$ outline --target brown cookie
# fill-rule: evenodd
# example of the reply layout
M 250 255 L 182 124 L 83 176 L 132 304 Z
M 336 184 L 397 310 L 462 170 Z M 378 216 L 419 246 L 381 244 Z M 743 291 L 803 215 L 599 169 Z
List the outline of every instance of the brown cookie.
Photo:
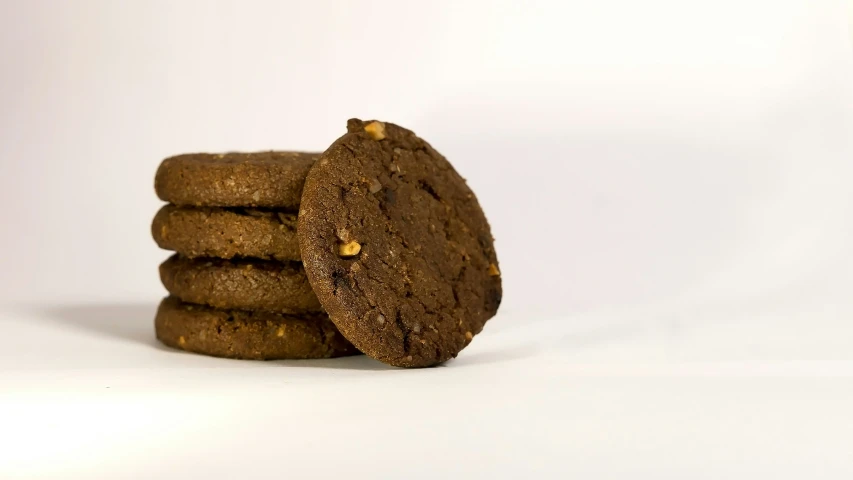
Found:
M 357 350 L 342 336 L 325 314 L 307 314 L 296 316 L 269 313 L 214 309 L 209 307 L 184 303 L 175 297 L 166 297 L 159 306 L 155 320 L 156 337 L 163 343 L 171 347 L 211 356 L 259 360 L 325 358 L 358 354 Z
M 156 215 L 152 224 L 152 234 L 157 244 L 163 249 L 176 251 L 189 258 L 204 257 L 216 257 L 228 259 L 236 256 L 285 261 L 301 259 L 296 232 L 296 214 L 247 208 L 178 207 L 173 205 L 165 205 Z
M 242 259 L 227 260 L 214 258 L 191 259 L 178 255 L 174 255 L 160 265 L 160 275 L 162 283 L 171 294 L 186 302 L 209 305 L 217 308 L 228 309 L 257 310 L 295 314 L 309 312 L 322 312 L 322 308 L 308 281 L 301 264 L 297 262 L 282 262 Z
M 488 223 L 473 192 L 444 157 L 410 131 L 389 123 L 353 121 L 348 121 L 348 133 L 333 143 L 311 170 L 306 181 L 299 213 L 298 236 L 307 277 L 325 310 L 344 336 L 363 352 L 383 362 L 396 366 L 413 367 L 434 365 L 456 356 L 496 313 L 502 297 L 500 272 Z
M 318 153 L 269 152 L 211 154 L 186 154 L 167 158 L 161 164 L 155 176 L 155 191 L 162 200 L 178 205 L 193 206 L 215 206 L 296 208 L 299 203 L 305 178 Z

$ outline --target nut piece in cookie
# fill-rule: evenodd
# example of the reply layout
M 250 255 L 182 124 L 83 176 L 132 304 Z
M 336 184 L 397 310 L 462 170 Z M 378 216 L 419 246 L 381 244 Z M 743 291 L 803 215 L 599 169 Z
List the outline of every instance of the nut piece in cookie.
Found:
M 385 131 L 385 127 L 384 123 L 378 121 L 374 121 L 364 126 L 364 129 L 371 138 L 378 141 L 386 138 Z

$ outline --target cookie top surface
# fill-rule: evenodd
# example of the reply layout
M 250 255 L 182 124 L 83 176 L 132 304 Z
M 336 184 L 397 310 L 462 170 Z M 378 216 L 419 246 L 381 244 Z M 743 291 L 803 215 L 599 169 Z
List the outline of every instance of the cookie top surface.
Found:
M 273 207 L 296 208 L 299 204 L 305 177 L 319 154 L 313 153 L 265 151 L 267 152 L 210 154 L 204 153 L 179 155 L 162 160 L 155 177 L 155 190 L 160 199 L 177 205 L 243 207 Z
M 254 259 L 233 259 L 203 258 L 191 259 L 178 255 L 174 255 L 160 265 L 160 279 L 169 292 L 186 302 L 209 305 L 217 308 L 267 311 L 277 313 L 297 314 L 323 311 L 306 277 L 301 263 L 269 261 Z
M 325 310 L 344 336 L 363 352 L 383 362 L 396 366 L 415 367 L 435 365 L 456 356 L 496 313 L 502 297 L 501 277 L 489 225 L 473 192 L 444 157 L 410 131 L 391 123 L 348 121 L 348 133 L 337 140 L 320 158 L 306 179 L 299 216 L 297 234 L 307 276 Z

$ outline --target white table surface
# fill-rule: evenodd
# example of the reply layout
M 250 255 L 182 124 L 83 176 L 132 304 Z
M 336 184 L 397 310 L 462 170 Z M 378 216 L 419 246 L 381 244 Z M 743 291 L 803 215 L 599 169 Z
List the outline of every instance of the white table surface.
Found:
M 649 309 L 550 317 L 503 310 L 457 359 L 437 368 L 414 370 L 391 369 L 366 357 L 316 361 L 258 362 L 217 359 L 169 350 L 154 341 L 152 325 L 155 302 L 135 304 L 9 307 L 0 312 L 0 327 L 6 340 L 0 356 L 0 478 L 517 478 L 529 474 L 547 478 L 816 478 L 850 478 L 853 473 L 853 327 L 834 307 L 780 305 L 778 309 L 707 305 L 662 313 Z

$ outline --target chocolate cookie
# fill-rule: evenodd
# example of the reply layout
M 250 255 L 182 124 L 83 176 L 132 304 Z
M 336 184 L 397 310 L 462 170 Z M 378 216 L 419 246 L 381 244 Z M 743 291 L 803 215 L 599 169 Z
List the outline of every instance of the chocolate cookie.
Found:
M 155 191 L 162 200 L 178 205 L 194 206 L 275 207 L 296 208 L 300 202 L 301 193 L 306 175 L 317 157 L 316 153 L 282 152 L 267 152 L 210 154 L 186 154 L 167 158 L 161 164 L 155 176 Z
M 348 131 L 322 155 L 307 177 L 299 213 L 298 236 L 307 277 L 325 310 L 344 336 L 363 352 L 383 362 L 396 366 L 415 367 L 434 365 L 456 356 L 496 313 L 502 297 L 501 279 L 490 227 L 473 192 L 444 157 L 410 131 L 391 123 L 348 121 Z
M 324 358 L 352 355 L 359 353 L 337 330 L 325 314 L 309 314 L 298 316 L 231 310 L 219 310 L 204 306 L 183 303 L 175 297 L 166 297 L 160 304 L 155 320 L 156 337 L 163 343 L 171 347 L 202 354 L 220 357 L 261 360 Z
M 175 254 L 160 265 L 160 276 L 163 284 L 170 293 L 186 302 L 209 305 L 217 308 L 228 309 L 258 310 L 285 313 L 321 312 L 322 308 L 308 281 L 301 264 L 296 262 L 285 263 L 272 261 L 239 259 L 227 260 L 212 258 L 189 259 Z
M 301 259 L 296 232 L 297 219 L 295 214 L 247 208 L 233 208 L 177 207 L 173 205 L 165 205 L 156 215 L 152 224 L 152 234 L 157 244 L 163 249 L 176 251 L 189 258 L 204 257 L 216 257 L 228 259 L 237 256 L 286 261 Z

